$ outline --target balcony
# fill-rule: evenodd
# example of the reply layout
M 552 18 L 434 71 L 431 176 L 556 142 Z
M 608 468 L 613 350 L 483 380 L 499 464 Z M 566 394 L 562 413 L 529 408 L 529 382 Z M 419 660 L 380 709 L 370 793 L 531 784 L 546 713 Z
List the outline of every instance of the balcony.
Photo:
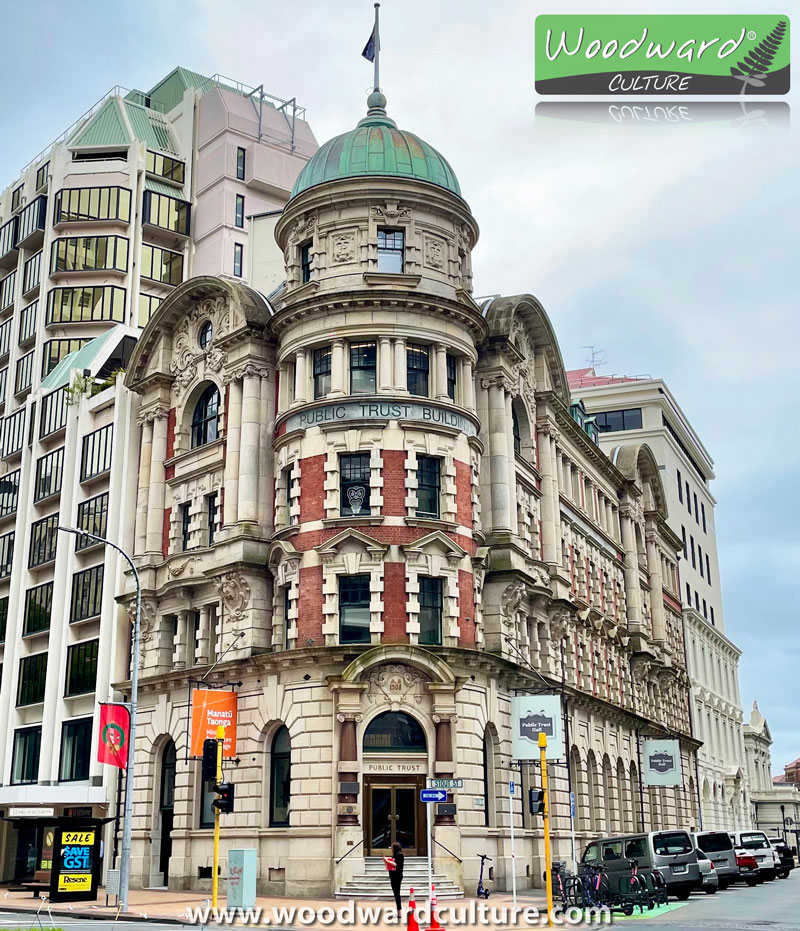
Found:
M 40 195 L 30 202 L 20 214 L 17 232 L 17 247 L 34 248 L 42 244 L 44 238 L 47 204 L 47 196 Z
M 0 227 L 0 268 L 8 268 L 16 265 L 18 253 L 17 234 L 19 216 L 14 216 Z
M 142 223 L 149 239 L 165 245 L 180 248 L 190 235 L 191 215 L 191 203 L 151 190 L 145 190 L 142 211 Z

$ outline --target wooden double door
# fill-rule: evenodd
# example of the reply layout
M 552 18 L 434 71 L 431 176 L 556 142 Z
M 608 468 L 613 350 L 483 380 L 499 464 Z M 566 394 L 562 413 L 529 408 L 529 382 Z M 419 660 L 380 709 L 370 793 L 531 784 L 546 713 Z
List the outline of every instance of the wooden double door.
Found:
M 423 856 L 427 854 L 427 830 L 425 805 L 419 801 L 420 789 L 425 788 L 425 777 L 409 776 L 375 776 L 364 777 L 364 807 L 365 843 L 367 856 L 387 856 L 391 854 L 392 846 L 396 841 L 400 843 L 406 856 Z

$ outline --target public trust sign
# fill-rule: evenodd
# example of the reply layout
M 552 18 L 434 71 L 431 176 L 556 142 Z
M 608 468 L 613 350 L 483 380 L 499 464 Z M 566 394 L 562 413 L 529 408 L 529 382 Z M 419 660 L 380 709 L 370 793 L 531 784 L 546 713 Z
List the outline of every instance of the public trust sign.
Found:
M 438 425 L 455 429 L 469 436 L 477 436 L 478 425 L 476 420 L 446 406 L 427 401 L 385 401 L 365 399 L 361 400 L 350 400 L 340 403 L 323 403 L 306 408 L 289 416 L 285 422 L 286 432 L 353 421 L 373 421 L 385 423 L 390 420 L 416 421 L 429 426 Z

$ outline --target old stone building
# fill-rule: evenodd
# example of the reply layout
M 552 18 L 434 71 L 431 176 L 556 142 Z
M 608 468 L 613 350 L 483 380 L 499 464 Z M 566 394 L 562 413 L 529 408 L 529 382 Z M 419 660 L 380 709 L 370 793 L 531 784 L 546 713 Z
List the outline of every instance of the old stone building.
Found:
M 576 795 L 576 838 L 641 826 L 695 826 L 695 746 L 690 733 L 676 557 L 682 542 L 670 531 L 657 466 L 647 446 L 622 446 L 605 455 L 581 404 L 572 404 L 560 351 L 547 314 L 530 294 L 475 303 L 470 259 L 479 231 L 449 163 L 431 146 L 393 124 L 377 91 L 357 128 L 324 144 L 301 172 L 275 232 L 285 263 L 285 284 L 268 296 L 227 279 L 198 277 L 176 288 L 153 315 L 134 352 L 126 383 L 141 396 L 142 437 L 135 548 L 144 586 L 145 616 L 135 790 L 134 881 L 139 884 L 201 889 L 211 868 L 210 792 L 188 751 L 189 695 L 194 680 L 227 686 L 238 693 L 238 759 L 226 763 L 225 776 L 236 784 L 236 812 L 224 818 L 223 851 L 241 846 L 258 848 L 261 891 L 312 896 L 355 888 L 368 863 L 399 838 L 409 856 L 426 854 L 426 812 L 416 799 L 426 777 L 463 777 L 455 816 L 438 812 L 433 825 L 435 870 L 453 891 L 477 878 L 477 853 L 491 855 L 495 887 L 510 888 L 509 778 L 515 778 L 516 867 L 521 888 L 542 876 L 541 820 L 529 814 L 525 792 L 540 781 L 535 767 L 511 768 L 510 701 L 515 692 L 562 691 L 570 738 L 567 758 L 551 764 L 556 856 L 570 857 L 570 783 Z M 639 789 L 640 737 L 669 735 L 681 740 L 683 783 L 676 789 Z

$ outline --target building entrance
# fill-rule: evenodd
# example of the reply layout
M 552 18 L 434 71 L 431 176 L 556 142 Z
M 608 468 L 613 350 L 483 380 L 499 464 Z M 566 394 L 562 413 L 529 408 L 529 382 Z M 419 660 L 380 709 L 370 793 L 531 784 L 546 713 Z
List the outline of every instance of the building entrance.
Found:
M 394 842 L 400 842 L 406 856 L 421 856 L 427 853 L 426 835 L 427 831 L 425 806 L 419 802 L 419 790 L 425 786 L 425 777 L 404 777 L 366 776 L 365 781 L 365 823 L 367 856 L 390 856 Z

